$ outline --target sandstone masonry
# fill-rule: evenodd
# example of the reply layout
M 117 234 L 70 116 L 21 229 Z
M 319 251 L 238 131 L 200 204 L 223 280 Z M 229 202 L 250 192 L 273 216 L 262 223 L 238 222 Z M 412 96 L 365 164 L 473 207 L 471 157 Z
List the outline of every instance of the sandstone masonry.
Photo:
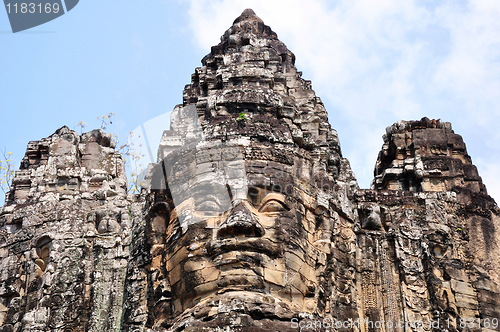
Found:
M 295 66 L 295 56 L 250 8 L 241 14 L 195 70 L 190 84 L 184 88 L 183 103 L 173 109 L 170 130 L 164 132 L 158 151 L 158 162 L 149 166 L 141 195 L 127 194 L 123 157 L 117 152 L 111 136 L 99 130 L 80 135 L 64 126 L 48 138 L 30 142 L 0 214 L 0 332 L 37 331 L 266 331 L 306 331 L 500 331 L 500 211 L 494 200 L 489 196 L 460 136 L 453 132 L 451 124 L 440 120 L 399 121 L 388 128 L 376 164 L 371 189 L 360 189 L 347 159 L 343 157 L 337 133 L 331 128 L 324 105 Z

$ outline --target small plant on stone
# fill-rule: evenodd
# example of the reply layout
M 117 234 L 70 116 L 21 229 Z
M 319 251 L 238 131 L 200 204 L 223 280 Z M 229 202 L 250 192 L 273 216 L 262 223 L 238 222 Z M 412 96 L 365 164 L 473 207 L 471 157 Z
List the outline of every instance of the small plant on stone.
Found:
M 14 164 L 11 158 L 12 153 L 7 151 L 3 150 L 0 157 L 0 187 L 5 195 L 10 191 L 10 187 L 15 173 L 14 168 Z
M 135 148 L 135 143 L 134 141 L 141 138 L 141 135 L 138 135 L 135 139 L 131 131 L 129 137 L 126 143 L 119 147 L 118 151 L 124 155 L 124 159 L 126 166 L 126 168 L 130 169 L 130 175 L 128 179 L 128 184 L 127 191 L 130 193 L 139 194 L 141 189 L 143 180 L 142 176 L 143 169 L 140 162 L 141 158 L 145 157 L 145 155 L 138 153 Z M 141 148 L 143 144 L 139 144 L 139 148 Z
M 80 129 L 80 135 L 83 134 L 83 130 L 87 124 L 85 122 L 81 121 L 77 124 L 77 127 L 81 128 Z
M 246 113 L 239 113 L 238 118 L 237 116 L 236 121 L 242 121 L 246 120 Z
M 101 120 L 101 124 L 100 129 L 105 130 L 106 130 L 107 126 L 113 123 L 111 120 L 112 116 L 116 116 L 116 113 L 111 112 L 106 115 L 102 115 L 99 119 L 99 117 L 96 117 L 96 120 Z

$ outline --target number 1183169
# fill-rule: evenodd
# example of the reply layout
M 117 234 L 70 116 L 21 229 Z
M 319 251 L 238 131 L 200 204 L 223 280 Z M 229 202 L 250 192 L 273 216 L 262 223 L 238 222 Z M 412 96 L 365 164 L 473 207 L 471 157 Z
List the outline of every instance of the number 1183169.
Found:
M 453 326 L 463 328 L 478 328 L 497 329 L 499 326 L 499 320 L 496 318 L 467 318 L 469 319 L 463 318 L 458 319 L 454 318 L 452 319 L 448 318 L 446 321 L 448 326 L 449 327 Z
M 6 6 L 8 14 L 14 13 L 15 14 L 22 14 L 47 13 L 45 14 L 54 13 L 59 13 L 60 7 L 58 3 L 46 3 L 43 7 L 41 3 L 36 4 L 34 3 L 20 3 L 22 4 L 15 3 L 11 5 L 11 3 L 7 3 Z

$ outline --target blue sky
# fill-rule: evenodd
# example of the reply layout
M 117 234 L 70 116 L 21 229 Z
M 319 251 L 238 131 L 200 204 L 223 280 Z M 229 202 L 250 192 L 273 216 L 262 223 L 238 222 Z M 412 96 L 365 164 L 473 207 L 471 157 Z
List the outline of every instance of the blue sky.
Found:
M 73 10 L 57 19 L 24 32 L 11 34 L 6 11 L 0 8 L 0 148 L 12 151 L 17 167 L 24 154 L 28 141 L 47 137 L 64 124 L 75 130 L 79 121 L 86 122 L 88 130 L 101 126 L 96 117 L 112 112 L 117 114 L 108 131 L 119 135 L 120 141 L 125 141 L 129 132 L 143 125 L 147 132 L 161 134 L 161 127 L 168 128 L 165 114 L 182 101 L 182 90 L 203 57 L 244 9 L 250 7 L 269 25 L 296 56 L 296 64 L 324 102 L 333 128 L 338 130 L 344 156 L 348 156 L 361 188 L 368 188 L 373 175 L 373 169 L 386 127 L 399 120 L 419 119 L 424 116 L 451 122 L 456 133 L 463 136 L 472 159 L 492 196 L 500 200 L 500 132 L 497 128 L 500 116 L 500 1 L 398 1 L 374 0 L 244 1 L 233 0 L 205 1 L 98 1 L 82 0 Z M 160 137 L 148 137 L 153 143 Z

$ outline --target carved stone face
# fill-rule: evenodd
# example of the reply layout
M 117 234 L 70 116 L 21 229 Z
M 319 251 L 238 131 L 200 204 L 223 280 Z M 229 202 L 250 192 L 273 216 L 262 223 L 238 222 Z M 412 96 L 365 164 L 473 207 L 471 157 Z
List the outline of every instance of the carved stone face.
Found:
M 312 182 L 312 166 L 306 158 L 294 155 L 293 150 L 279 151 L 268 145 L 239 139 L 236 143 L 206 142 L 194 147 L 180 149 L 172 153 L 165 160 L 166 177 L 175 208 L 171 210 L 166 235 L 166 269 L 172 292 L 174 317 L 209 298 L 233 292 L 248 292 L 271 296 L 273 302 L 285 302 L 295 311 L 313 312 L 318 307 L 318 275 L 325 269 L 326 255 L 330 252 L 331 220 L 316 204 L 317 191 Z

